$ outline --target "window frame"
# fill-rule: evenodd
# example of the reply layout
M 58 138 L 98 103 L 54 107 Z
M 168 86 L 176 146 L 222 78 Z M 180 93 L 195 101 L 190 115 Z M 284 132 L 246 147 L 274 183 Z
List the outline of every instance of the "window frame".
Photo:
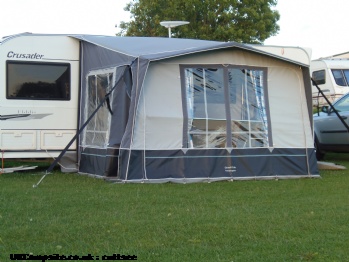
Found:
M 317 70 L 312 72 L 312 79 L 313 77 L 314 82 L 312 82 L 312 85 L 315 86 L 314 81 L 315 82 L 317 85 L 321 85 L 326 84 L 326 71 L 323 69 L 320 70 Z M 320 74 L 320 73 L 323 74 L 323 78 L 319 78 L 315 77 Z
M 343 87 L 347 87 L 349 84 L 349 80 L 348 82 L 347 75 L 346 76 L 345 71 L 349 71 L 346 69 L 342 69 L 332 68 L 331 71 L 332 75 L 336 85 Z M 339 72 L 341 75 L 341 79 L 343 79 L 343 85 L 339 83 L 339 78 L 335 76 L 335 72 Z
M 103 148 L 107 148 L 108 144 L 110 127 L 111 115 L 106 105 L 101 107 L 95 115 L 93 119 L 89 123 L 86 127 L 83 132 L 83 136 L 82 145 L 85 147 Z M 118 67 L 113 68 L 98 69 L 89 71 L 86 75 L 86 79 L 85 98 L 87 102 L 87 106 L 90 102 L 91 88 L 89 79 L 93 76 L 97 78 L 97 76 L 110 74 L 112 75 L 111 80 L 107 86 L 104 94 L 98 92 L 97 81 L 96 83 L 95 90 L 93 90 L 94 94 L 93 98 L 94 98 L 93 108 L 86 106 L 83 114 L 85 120 L 90 117 L 89 108 L 93 113 L 99 105 L 100 101 L 104 99 L 106 93 L 110 92 L 110 91 L 114 86 L 116 82 L 117 71 Z M 97 123 L 98 119 L 103 119 L 103 124 L 107 124 L 104 127 L 101 123 Z M 99 118 L 99 114 L 107 114 L 107 118 L 103 117 Z M 110 101 L 113 101 L 113 92 L 110 96 Z M 104 144 L 100 143 L 102 138 Z M 97 141 L 95 142 L 96 137 L 97 137 Z M 92 139 L 89 137 L 92 136 Z
M 228 69 L 236 69 L 257 70 L 263 72 L 263 78 L 262 82 L 263 86 L 263 95 L 266 118 L 267 118 L 267 135 L 268 141 L 265 147 L 258 147 L 250 146 L 244 148 L 261 148 L 270 147 L 273 143 L 272 139 L 270 114 L 268 96 L 268 89 L 267 82 L 268 68 L 262 67 L 228 64 L 229 65 L 213 64 L 179 64 L 180 70 L 181 85 L 182 95 L 183 119 L 183 129 L 182 148 L 189 148 L 200 149 L 201 147 L 191 147 L 189 140 L 189 123 L 188 104 L 186 81 L 186 76 L 185 69 L 199 69 L 197 68 L 205 69 L 224 69 L 223 76 L 224 100 L 225 116 L 226 118 L 221 121 L 226 121 L 225 146 L 222 148 L 242 148 L 240 147 L 233 147 L 232 143 L 233 137 L 232 126 L 232 122 L 235 120 L 231 118 L 230 109 L 231 102 L 229 96 L 230 98 L 230 90 L 228 76 Z M 251 137 L 252 130 L 248 130 L 247 132 Z M 207 149 L 208 148 L 213 149 L 218 147 L 202 147 Z M 251 119 L 247 120 L 247 121 L 251 122 Z
M 70 101 L 71 99 L 72 88 L 71 84 L 72 80 L 71 69 L 71 64 L 69 63 L 57 62 L 45 62 L 27 61 L 23 61 L 7 60 L 6 63 L 6 99 L 13 100 L 32 100 L 59 101 Z M 69 84 L 68 88 L 68 95 L 65 97 L 59 97 L 61 98 L 55 97 L 14 97 L 10 96 L 10 89 L 9 85 L 10 79 L 10 74 L 8 66 L 12 64 L 27 65 L 54 66 L 63 66 L 67 67 L 68 75 L 69 73 L 68 79 L 69 77 L 68 84 Z

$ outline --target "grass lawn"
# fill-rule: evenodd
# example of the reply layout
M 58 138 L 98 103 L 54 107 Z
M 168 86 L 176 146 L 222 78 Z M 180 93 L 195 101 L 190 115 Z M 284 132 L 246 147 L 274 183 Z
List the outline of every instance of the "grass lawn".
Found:
M 329 154 L 325 160 L 347 166 L 348 170 L 321 171 L 322 179 L 309 179 L 258 181 L 244 181 L 186 184 L 115 184 L 101 180 L 74 174 L 63 174 L 57 171 L 47 176 L 37 189 L 32 187 L 41 177 L 45 169 L 0 175 L 0 261 L 10 261 L 10 253 L 23 253 L 37 255 L 52 254 L 85 256 L 89 254 L 99 256 L 117 254 L 136 255 L 139 261 L 303 261 L 349 261 L 349 154 Z

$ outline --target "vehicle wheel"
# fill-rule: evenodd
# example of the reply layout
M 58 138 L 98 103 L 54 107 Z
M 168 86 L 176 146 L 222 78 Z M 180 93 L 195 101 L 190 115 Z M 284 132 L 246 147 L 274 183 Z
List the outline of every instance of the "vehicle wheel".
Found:
M 320 150 L 317 139 L 315 137 L 315 143 L 314 143 L 315 145 L 316 157 L 318 161 L 323 160 L 325 154 L 322 152 Z

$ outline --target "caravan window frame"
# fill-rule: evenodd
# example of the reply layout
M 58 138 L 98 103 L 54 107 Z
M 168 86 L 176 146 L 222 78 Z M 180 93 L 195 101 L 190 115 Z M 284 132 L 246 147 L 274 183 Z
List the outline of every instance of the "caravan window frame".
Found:
M 6 99 L 13 100 L 39 100 L 62 101 L 70 101 L 71 99 L 71 63 L 51 62 L 18 61 L 10 60 L 6 60 Z M 59 85 L 53 83 L 54 78 L 47 75 L 42 74 L 42 71 L 37 69 L 36 68 L 34 72 L 38 73 L 38 77 L 32 79 L 33 75 L 26 74 L 26 76 L 12 73 L 9 67 L 12 65 L 35 66 L 52 67 L 52 71 L 46 73 L 53 73 L 53 67 L 62 67 L 63 71 L 60 76 L 61 78 L 66 73 L 66 80 Z M 30 80 L 34 81 L 34 86 L 30 91 L 25 93 L 25 95 L 20 95 L 18 94 L 23 87 L 19 88 L 13 87 L 14 83 L 11 82 L 16 80 L 22 76 L 23 80 L 19 82 L 19 85 L 30 84 Z M 42 86 L 40 87 L 39 83 L 43 83 L 44 86 L 51 86 L 55 87 L 49 92 L 42 92 Z M 18 70 L 23 70 L 23 68 L 18 68 Z M 29 67 L 26 71 L 28 72 Z
M 314 81 L 313 83 L 312 81 L 312 85 L 314 86 L 314 82 L 318 85 L 321 85 L 326 83 L 326 75 L 325 70 L 317 70 L 312 72 L 312 77 Z
M 347 69 L 331 69 L 331 72 L 335 81 L 335 83 L 339 86 L 347 86 L 349 85 L 348 72 L 349 70 Z M 339 73 L 339 75 L 336 75 L 336 73 Z M 340 74 L 340 78 L 339 76 Z
M 232 64 L 226 65 L 211 64 L 211 65 L 186 64 L 180 66 L 184 122 L 183 123 L 183 148 L 243 148 L 270 147 L 272 143 L 271 125 L 269 108 L 267 78 L 269 70 L 265 67 L 258 67 Z M 248 111 L 252 108 L 249 103 L 244 105 L 241 101 L 247 97 L 250 93 L 254 95 L 258 104 L 262 104 L 257 110 L 262 111 L 261 116 L 257 121 Z M 245 83 L 242 91 L 238 94 L 237 89 L 232 82 L 232 72 L 240 76 L 245 75 L 244 79 Z M 246 116 L 234 119 L 232 109 L 236 103 L 241 103 L 240 111 L 247 111 Z M 223 78 L 219 81 L 209 73 L 217 69 Z M 259 84 L 252 85 L 247 76 L 248 74 L 252 80 L 259 79 Z M 202 108 L 200 113 L 197 108 L 194 112 L 195 98 L 199 101 L 197 105 Z M 194 91 L 198 92 L 201 87 L 201 98 L 196 98 Z M 213 95 L 212 105 L 209 105 L 209 95 Z M 204 73 L 207 69 L 207 82 L 204 81 Z M 221 88 L 220 94 L 211 90 L 217 90 Z M 234 100 L 234 95 L 240 95 L 237 100 Z M 238 85 L 242 83 L 240 78 Z M 209 81 L 211 86 L 206 85 Z M 196 72 L 191 72 L 190 70 L 196 70 Z M 221 104 L 214 104 L 218 101 Z M 195 86 L 193 80 L 197 82 Z M 219 117 L 213 116 L 215 113 Z M 198 116 L 201 114 L 206 116 Z M 212 119 L 209 115 L 213 115 Z

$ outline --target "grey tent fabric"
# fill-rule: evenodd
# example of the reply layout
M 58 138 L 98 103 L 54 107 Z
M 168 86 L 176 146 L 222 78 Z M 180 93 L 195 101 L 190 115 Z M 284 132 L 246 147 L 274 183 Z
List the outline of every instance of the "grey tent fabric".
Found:
M 308 177 L 319 177 L 316 163 L 315 152 L 311 140 L 312 125 L 311 112 L 311 90 L 308 65 L 301 62 L 266 52 L 248 45 L 231 42 L 227 43 L 211 41 L 168 38 L 126 37 L 114 37 L 83 35 L 72 35 L 81 42 L 81 82 L 80 125 L 82 125 L 98 102 L 98 93 L 102 86 L 107 91 L 113 89 L 110 98 L 110 105 L 104 105 L 80 138 L 79 151 L 80 157 L 79 172 L 115 179 L 124 182 L 174 182 L 183 183 L 243 179 L 257 179 Z M 248 70 L 262 69 L 265 92 L 261 101 L 267 104 L 269 139 L 262 147 L 234 148 L 228 144 L 222 148 L 188 148 L 185 133 L 188 128 L 185 83 L 182 73 L 192 65 L 198 67 L 215 67 L 241 69 L 244 76 Z M 293 99 L 305 112 L 291 118 L 298 122 L 293 126 L 294 130 L 284 130 L 286 134 L 294 132 L 305 141 L 285 142 L 288 135 L 278 136 L 278 132 L 283 132 L 278 109 L 283 103 L 276 102 L 278 98 L 287 99 L 290 94 L 297 94 Z M 182 99 L 181 103 L 170 102 L 176 107 L 170 110 L 162 106 L 162 100 L 171 101 Z M 160 132 L 164 122 L 174 126 L 169 135 L 166 131 Z M 153 137 L 156 132 L 160 141 L 175 139 L 173 143 L 163 144 Z M 229 99 L 220 100 L 228 110 Z M 290 93 L 280 93 L 280 88 L 286 90 L 290 89 Z M 182 138 L 182 145 L 175 141 Z M 298 78 L 304 79 L 299 83 Z M 167 82 L 167 75 L 171 80 Z
M 120 37 L 104 36 L 82 35 L 73 35 L 72 37 L 79 39 L 84 42 L 88 42 L 101 47 L 111 50 L 129 58 L 134 57 L 141 57 L 150 61 L 158 60 L 178 56 L 194 53 L 229 48 L 235 48 L 247 50 L 253 52 L 276 57 L 279 59 L 292 62 L 303 66 L 307 66 L 306 64 L 280 56 L 257 49 L 250 45 L 241 44 L 236 42 L 223 42 L 204 40 L 170 38 L 148 37 Z

